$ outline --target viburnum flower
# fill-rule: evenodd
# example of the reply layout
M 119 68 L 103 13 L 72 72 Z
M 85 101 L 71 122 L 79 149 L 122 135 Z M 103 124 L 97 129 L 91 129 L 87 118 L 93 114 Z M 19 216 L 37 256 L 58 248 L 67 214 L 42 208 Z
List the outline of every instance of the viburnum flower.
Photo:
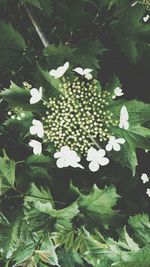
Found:
M 119 126 L 120 128 L 124 128 L 126 131 L 129 127 L 129 121 L 128 123 L 129 116 L 126 106 L 124 106 L 121 108 L 120 115 L 120 121 Z
M 54 158 L 57 158 L 57 162 L 56 163 L 58 167 L 59 168 L 68 167 L 70 166 L 75 168 L 78 167 L 83 169 L 83 166 L 79 164 L 80 160 L 80 158 L 75 151 L 71 150 L 68 146 L 63 146 L 62 148 L 61 146 L 60 152 L 56 152 L 54 155 Z
M 88 150 L 87 157 L 87 161 L 92 161 L 89 164 L 89 169 L 93 172 L 99 171 L 98 170 L 100 166 L 104 166 L 108 164 L 109 163 L 109 159 L 106 157 L 105 156 L 106 153 L 104 149 L 102 149 L 96 150 L 96 149 L 92 147 Z
M 148 182 L 149 182 L 149 178 L 146 173 L 143 173 L 141 176 L 141 180 L 142 180 L 144 184 Z
M 113 136 L 111 136 L 109 140 L 107 145 L 106 146 L 106 150 L 109 151 L 113 150 L 118 151 L 122 148 L 121 147 L 120 144 L 124 144 L 125 143 L 125 139 L 123 138 L 117 138 L 117 139 Z
M 42 99 L 42 87 L 40 87 L 39 90 L 35 88 L 32 88 L 30 91 L 31 96 L 30 100 L 30 104 L 34 104 L 38 102 Z
M 32 122 L 33 126 L 30 127 L 30 132 L 32 135 L 36 135 L 40 138 L 42 138 L 44 134 L 44 130 L 43 125 L 39 120 L 33 119 Z
M 69 62 L 66 62 L 63 66 L 59 66 L 56 70 L 54 69 L 52 69 L 49 73 L 52 77 L 57 78 L 59 78 L 63 76 L 69 67 Z
M 91 73 L 93 70 L 89 68 L 83 69 L 80 67 L 76 67 L 78 68 L 73 69 L 74 71 L 82 76 L 83 76 L 88 80 L 92 79 L 92 74 Z
M 116 99 L 115 98 L 123 95 L 124 94 L 121 88 L 120 87 L 116 87 L 114 90 L 114 96 L 113 94 L 112 99 Z
M 36 155 L 40 155 L 42 151 L 42 146 L 40 142 L 36 140 L 30 140 L 29 145 L 29 146 L 33 148 L 33 153 Z
M 147 188 L 146 194 L 147 194 L 149 198 L 150 196 L 150 188 Z

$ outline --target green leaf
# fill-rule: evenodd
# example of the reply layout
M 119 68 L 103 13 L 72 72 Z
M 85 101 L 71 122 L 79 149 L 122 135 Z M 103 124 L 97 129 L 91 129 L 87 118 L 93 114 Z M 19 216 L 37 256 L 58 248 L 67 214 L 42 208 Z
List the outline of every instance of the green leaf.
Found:
M 139 251 L 140 249 L 138 244 L 134 242 L 134 241 L 129 235 L 127 232 L 126 227 L 124 227 L 120 235 L 120 239 L 119 240 L 118 245 L 127 250 L 135 252 L 133 251 Z
M 31 167 L 34 166 L 41 167 L 45 168 L 50 166 L 51 162 L 51 160 L 48 156 L 40 155 L 32 155 L 28 157 L 26 161 L 27 166 Z
M 72 57 L 75 50 L 76 49 L 71 48 L 67 45 L 63 44 L 60 44 L 57 46 L 53 44 L 51 44 L 43 50 L 44 57 L 45 55 L 47 59 L 47 60 L 51 67 L 51 68 L 55 68 L 59 66 L 64 64 L 68 59 L 69 62 Z
M 10 158 L 3 157 L 5 158 L 0 158 L 0 196 L 4 194 L 9 190 L 12 188 L 14 188 L 15 176 L 15 163 L 14 161 L 9 159 Z
M 2 21 L 0 23 L 0 68 L 0 69 L 13 70 L 15 70 L 20 67 L 23 60 L 24 56 L 23 54 L 26 48 L 26 45 L 24 40 L 20 33 L 15 30 L 11 24 L 8 24 Z
M 86 267 L 86 265 L 84 265 L 80 255 L 78 254 L 73 250 L 61 249 L 62 250 L 58 250 L 57 254 L 58 254 L 60 265 L 60 266 L 68 267 L 72 266 L 70 267 Z
M 76 50 L 74 54 L 74 64 L 76 64 L 80 65 L 84 68 L 88 68 L 99 69 L 100 67 L 100 63 L 98 59 L 99 56 L 103 54 L 106 50 L 103 46 L 99 41 L 100 40 L 82 40 L 78 45 Z
M 148 42 L 147 44 L 143 44 L 142 40 L 138 37 L 140 32 L 140 34 L 142 34 L 150 30 L 150 25 L 145 25 L 142 21 L 142 19 L 145 13 L 145 8 L 139 5 L 135 5 L 134 7 L 128 8 L 126 12 L 123 13 L 123 16 L 113 23 L 112 24 L 116 34 L 116 36 L 123 52 L 124 52 L 130 61 L 134 62 L 143 55 L 144 48 L 147 49 L 148 47 Z
M 112 209 L 116 204 L 117 200 L 119 196 L 116 192 L 116 189 L 113 187 L 107 187 L 104 189 L 100 189 L 95 185 L 94 185 L 89 195 L 81 195 L 80 199 L 79 200 L 79 205 L 82 211 L 86 217 L 91 219 L 91 220 L 97 224 L 101 224 L 105 227 L 107 228 L 110 224 L 117 212 Z
M 131 227 L 133 231 L 133 235 L 139 244 L 142 246 L 149 244 L 150 244 L 150 222 L 149 218 L 147 214 L 140 214 L 129 218 L 129 224 Z
M 35 251 L 39 256 L 41 260 L 42 261 L 49 264 L 53 266 L 60 266 L 58 262 L 58 259 L 57 254 L 56 254 L 54 245 L 48 233 L 46 237 L 45 235 L 44 241 L 43 241 L 41 246 L 40 249 Z

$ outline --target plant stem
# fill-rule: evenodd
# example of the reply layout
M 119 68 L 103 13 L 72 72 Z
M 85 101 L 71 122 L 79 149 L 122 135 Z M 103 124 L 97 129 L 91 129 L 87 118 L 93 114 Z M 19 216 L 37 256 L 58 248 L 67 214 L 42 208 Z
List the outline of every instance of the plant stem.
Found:
M 50 45 L 49 44 L 49 43 L 45 35 L 41 29 L 41 25 L 40 27 L 38 20 L 37 22 L 37 19 L 31 10 L 25 5 L 24 6 L 29 17 L 34 27 L 42 42 L 45 48 Z

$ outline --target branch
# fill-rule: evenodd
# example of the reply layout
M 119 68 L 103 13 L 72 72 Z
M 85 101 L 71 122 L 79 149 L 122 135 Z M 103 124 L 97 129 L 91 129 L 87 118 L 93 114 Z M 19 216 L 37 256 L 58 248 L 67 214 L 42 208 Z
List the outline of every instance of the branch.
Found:
M 28 7 L 24 5 L 24 6 L 29 17 L 34 27 L 42 42 L 44 46 L 45 47 L 49 46 L 49 43 L 44 33 L 42 32 L 41 27 L 39 24 L 39 21 L 38 23 L 37 19 L 33 13 Z

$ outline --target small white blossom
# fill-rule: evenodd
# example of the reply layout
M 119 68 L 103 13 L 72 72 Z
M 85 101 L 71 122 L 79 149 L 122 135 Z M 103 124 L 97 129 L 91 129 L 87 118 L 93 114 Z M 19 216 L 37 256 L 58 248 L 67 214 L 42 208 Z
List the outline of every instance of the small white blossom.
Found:
M 82 76 L 83 76 L 88 80 L 92 79 L 92 74 L 90 73 L 94 70 L 88 68 L 84 69 L 80 67 L 76 67 L 78 68 L 73 69 L 74 71 Z
M 145 15 L 143 18 L 143 22 L 147 22 L 148 21 L 150 17 L 149 14 Z
M 69 62 L 66 62 L 63 66 L 59 66 L 56 70 L 54 69 L 52 69 L 49 73 L 52 77 L 57 78 L 59 78 L 63 76 L 69 67 Z
M 141 180 L 142 180 L 144 184 L 148 182 L 149 182 L 149 178 L 146 173 L 143 173 L 141 176 Z
M 147 194 L 149 198 L 150 196 L 150 188 L 147 188 L 146 194 Z
M 111 151 L 112 149 L 116 151 L 119 151 L 121 148 L 120 144 L 124 144 L 125 143 L 125 139 L 123 138 L 117 138 L 117 139 L 113 136 L 111 136 L 109 140 L 107 146 L 106 144 L 106 149 L 107 151 Z
M 42 138 L 44 134 L 44 130 L 43 125 L 39 120 L 33 119 L 32 122 L 33 126 L 30 127 L 30 132 L 32 135 L 36 135 L 40 138 Z
M 119 126 L 120 128 L 124 128 L 126 131 L 129 127 L 129 121 L 128 123 L 129 116 L 126 106 L 124 106 L 121 108 L 120 115 L 120 121 Z
M 40 142 L 36 140 L 30 140 L 29 145 L 29 146 L 33 148 L 33 153 L 36 155 L 40 155 L 42 151 L 42 146 Z
M 56 152 L 54 155 L 54 158 L 57 158 L 57 162 L 56 163 L 58 167 L 59 168 L 68 167 L 70 166 L 76 168 L 78 167 L 83 169 L 83 166 L 78 163 L 79 161 L 80 163 L 80 158 L 75 151 L 71 150 L 68 146 L 63 146 L 62 148 L 61 146 L 60 152 Z
M 38 102 L 42 99 L 42 87 L 40 87 L 39 90 L 35 88 L 32 88 L 30 91 L 31 96 L 30 100 L 30 104 L 34 104 Z
M 114 96 L 113 94 L 112 99 L 115 99 L 117 97 L 124 95 L 124 94 L 121 88 L 120 87 L 116 87 L 114 90 Z
M 99 171 L 98 170 L 100 166 L 104 166 L 108 164 L 109 163 L 109 159 L 106 157 L 105 156 L 106 153 L 104 149 L 102 149 L 96 150 L 96 149 L 92 147 L 88 150 L 87 157 L 87 161 L 92 161 L 89 164 L 89 169 L 93 172 Z

